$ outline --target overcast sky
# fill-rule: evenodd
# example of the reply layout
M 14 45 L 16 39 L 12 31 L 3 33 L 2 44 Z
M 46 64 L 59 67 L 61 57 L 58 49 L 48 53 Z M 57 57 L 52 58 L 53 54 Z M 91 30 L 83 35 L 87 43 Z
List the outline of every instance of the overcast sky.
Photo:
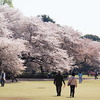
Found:
M 45 14 L 50 16 L 54 21 L 56 21 L 57 24 L 64 25 L 72 26 L 74 29 L 79 31 L 83 33 L 81 34 L 91 34 L 98 35 L 100 38 L 100 0 L 12 0 L 13 2 L 14 7 L 19 9 L 25 16 L 34 16 L 41 15 Z

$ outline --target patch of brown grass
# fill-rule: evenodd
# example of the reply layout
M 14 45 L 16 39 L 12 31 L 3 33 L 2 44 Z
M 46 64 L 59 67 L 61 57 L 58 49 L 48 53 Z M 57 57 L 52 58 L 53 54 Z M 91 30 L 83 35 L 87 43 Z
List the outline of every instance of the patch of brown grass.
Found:
M 32 100 L 34 99 L 22 98 L 0 98 L 0 100 Z

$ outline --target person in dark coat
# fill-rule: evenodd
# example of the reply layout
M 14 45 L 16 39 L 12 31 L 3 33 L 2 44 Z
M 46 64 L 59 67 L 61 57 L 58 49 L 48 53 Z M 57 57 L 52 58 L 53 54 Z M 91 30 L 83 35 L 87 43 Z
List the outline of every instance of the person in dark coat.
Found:
M 3 71 L 1 71 L 1 86 L 4 87 L 5 83 L 5 72 Z
M 56 85 L 57 96 L 61 96 L 61 93 L 62 83 L 62 81 L 65 86 L 65 83 L 63 77 L 64 76 L 62 76 L 60 71 L 57 72 L 59 73 L 55 76 L 54 81 L 55 87 Z
M 13 83 L 15 80 L 17 83 L 17 75 L 16 74 L 12 74 L 11 78 Z
M 94 74 L 96 80 L 97 78 L 98 80 L 98 72 L 95 72 L 95 76 Z

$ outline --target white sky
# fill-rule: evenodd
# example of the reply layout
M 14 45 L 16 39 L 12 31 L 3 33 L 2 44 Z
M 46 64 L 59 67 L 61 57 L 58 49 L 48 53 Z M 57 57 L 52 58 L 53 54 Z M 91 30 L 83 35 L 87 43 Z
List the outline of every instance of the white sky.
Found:
M 74 29 L 79 31 L 83 33 L 81 34 L 91 34 L 98 35 L 100 38 L 100 0 L 12 0 L 13 2 L 14 7 L 19 9 L 25 16 L 34 16 L 41 15 L 45 14 L 50 16 L 54 21 L 56 21 L 57 24 L 64 25 L 72 26 Z

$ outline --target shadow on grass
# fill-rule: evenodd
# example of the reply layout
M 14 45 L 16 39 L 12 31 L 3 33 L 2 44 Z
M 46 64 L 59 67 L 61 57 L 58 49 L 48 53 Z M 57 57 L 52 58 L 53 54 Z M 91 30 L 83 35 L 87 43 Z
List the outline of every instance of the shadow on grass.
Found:
M 37 87 L 37 89 L 45 89 L 45 87 Z
M 54 95 L 51 97 L 61 97 L 63 96 L 58 96 Z M 76 98 L 74 97 L 65 97 L 68 98 Z

